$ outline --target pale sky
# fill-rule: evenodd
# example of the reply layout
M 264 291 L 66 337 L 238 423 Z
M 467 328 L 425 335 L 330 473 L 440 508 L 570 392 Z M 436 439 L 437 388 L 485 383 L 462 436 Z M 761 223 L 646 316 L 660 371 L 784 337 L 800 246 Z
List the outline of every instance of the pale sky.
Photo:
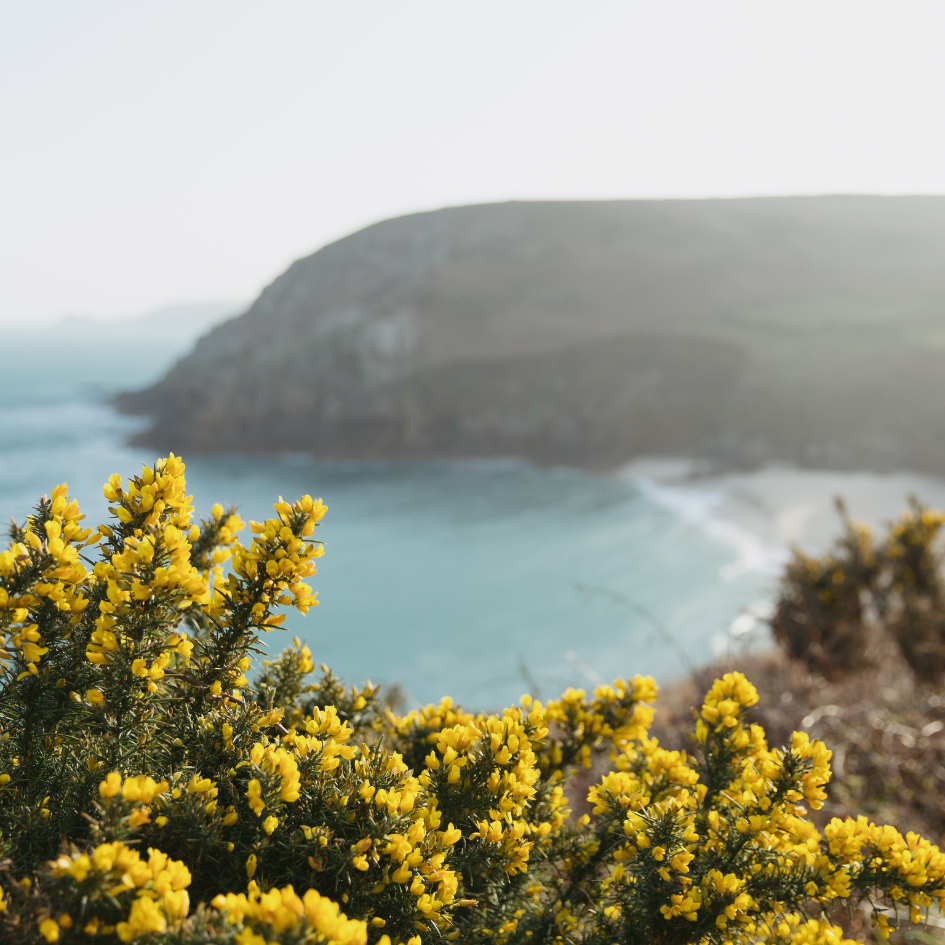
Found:
M 139 314 L 169 303 L 250 299 L 293 260 L 378 219 L 440 206 L 513 199 L 701 197 L 815 193 L 945 193 L 945 2 L 659 0 L 610 2 L 351 0 L 167 0 L 161 3 L 94 0 L 0 0 L 0 322 L 36 322 L 74 313 L 106 318 Z

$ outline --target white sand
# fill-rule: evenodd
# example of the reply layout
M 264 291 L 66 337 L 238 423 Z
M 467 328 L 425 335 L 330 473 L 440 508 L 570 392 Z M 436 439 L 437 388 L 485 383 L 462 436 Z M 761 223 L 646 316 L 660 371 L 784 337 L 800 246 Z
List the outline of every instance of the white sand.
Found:
M 635 481 L 648 497 L 681 517 L 684 521 L 733 550 L 733 560 L 719 571 L 721 580 L 732 580 L 753 572 L 778 578 L 794 546 L 815 554 L 823 553 L 840 534 L 841 525 L 833 503 L 836 496 L 842 497 L 852 518 L 868 522 L 879 535 L 885 533 L 885 523 L 898 517 L 906 506 L 907 497 L 913 493 L 928 506 L 945 509 L 945 480 L 906 472 L 886 475 L 863 472 L 831 472 L 772 466 L 754 472 L 713 474 L 696 462 L 650 459 L 632 463 L 619 474 Z M 734 621 L 726 634 L 718 634 L 711 642 L 717 656 L 763 650 L 770 646 L 770 635 L 766 621 L 775 600 L 771 598 L 750 601 Z M 776 580 L 770 581 L 770 594 L 775 592 Z
M 934 508 L 945 508 L 945 479 L 905 472 L 889 474 L 819 471 L 773 465 L 754 472 L 714 474 L 704 472 L 697 464 L 685 461 L 652 459 L 634 462 L 620 473 L 634 479 L 658 501 L 675 510 L 714 537 L 739 548 L 741 555 L 736 569 L 778 572 L 792 545 L 813 553 L 823 552 L 839 534 L 840 526 L 833 500 L 837 496 L 844 498 L 850 515 L 884 532 L 884 523 L 899 516 L 910 493 Z

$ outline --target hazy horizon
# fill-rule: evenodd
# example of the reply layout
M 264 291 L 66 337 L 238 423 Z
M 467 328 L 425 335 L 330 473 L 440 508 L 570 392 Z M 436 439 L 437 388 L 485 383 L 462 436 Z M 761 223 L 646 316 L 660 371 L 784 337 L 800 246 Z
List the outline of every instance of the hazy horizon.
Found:
M 604 203 L 626 201 L 667 202 L 690 202 L 705 201 L 828 198 L 832 197 L 929 198 L 945 198 L 945 194 L 900 194 L 826 193 L 815 194 L 748 194 L 735 196 L 701 197 L 562 198 L 525 200 L 513 198 L 508 201 L 487 202 L 478 204 L 462 204 L 424 209 L 371 221 L 358 229 L 344 233 L 309 252 L 289 259 L 284 267 L 271 279 L 259 286 L 259 290 L 251 296 L 241 300 L 207 299 L 175 299 L 134 311 L 92 312 L 69 311 L 38 320 L 4 320 L 0 316 L 0 328 L 28 324 L 55 326 L 74 324 L 101 326 L 139 322 L 163 313 L 202 309 L 227 310 L 228 314 L 221 318 L 210 316 L 211 320 L 221 321 L 239 314 L 250 307 L 262 290 L 294 263 L 311 255 L 328 246 L 375 224 L 400 217 L 492 203 Z
M 945 72 L 937 46 L 945 11 L 939 4 L 812 3 L 760 7 L 747 2 L 603 3 L 576 13 L 567 3 L 479 4 L 474 10 L 415 1 L 391 8 L 376 1 L 350 6 L 287 1 L 275 8 L 210 0 L 196 7 L 175 1 L 154 9 L 98 0 L 77 7 L 57 0 L 0 10 L 0 79 L 7 90 L 0 169 L 8 183 L 0 232 L 0 324 L 53 322 L 70 313 L 102 319 L 144 313 L 169 304 L 221 299 L 250 300 L 294 260 L 377 220 L 438 207 L 516 199 L 697 198 L 841 193 L 945 194 L 945 160 L 937 97 Z

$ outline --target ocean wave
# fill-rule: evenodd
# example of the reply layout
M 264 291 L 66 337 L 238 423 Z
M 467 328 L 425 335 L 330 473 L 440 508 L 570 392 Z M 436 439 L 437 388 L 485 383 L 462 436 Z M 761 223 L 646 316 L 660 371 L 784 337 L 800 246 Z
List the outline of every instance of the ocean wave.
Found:
M 721 491 L 663 484 L 645 476 L 635 476 L 633 480 L 643 495 L 651 502 L 674 513 L 686 524 L 699 530 L 708 537 L 736 551 L 735 559 L 722 567 L 719 573 L 722 580 L 732 580 L 746 573 L 779 574 L 788 560 L 790 552 L 786 544 L 768 540 L 721 514 L 720 509 L 732 498 Z

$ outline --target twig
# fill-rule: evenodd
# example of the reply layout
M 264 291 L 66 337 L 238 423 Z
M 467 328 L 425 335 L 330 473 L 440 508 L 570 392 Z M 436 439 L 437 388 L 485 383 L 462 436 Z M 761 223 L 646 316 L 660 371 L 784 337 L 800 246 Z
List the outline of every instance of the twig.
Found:
M 635 600 L 621 593 L 608 588 L 590 585 L 580 582 L 575 582 L 575 588 L 581 593 L 606 597 L 616 602 L 623 604 L 645 619 L 655 631 L 664 644 L 670 648 L 692 677 L 697 677 L 697 671 L 688 654 L 664 623 L 647 608 Z

